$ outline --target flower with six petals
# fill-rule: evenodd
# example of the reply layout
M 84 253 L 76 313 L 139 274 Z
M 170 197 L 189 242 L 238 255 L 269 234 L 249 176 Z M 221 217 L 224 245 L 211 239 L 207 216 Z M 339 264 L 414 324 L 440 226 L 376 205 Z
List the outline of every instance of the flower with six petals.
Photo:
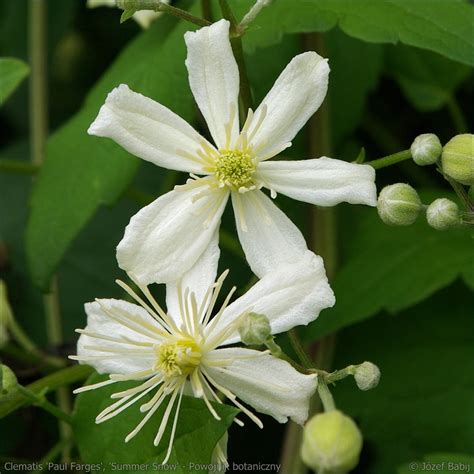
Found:
M 170 419 L 171 435 L 165 462 L 170 457 L 183 393 L 188 393 L 203 400 L 214 417 L 220 418 L 210 401 L 221 403 L 218 393 L 225 396 L 261 428 L 262 424 L 258 417 L 239 401 L 236 397 L 260 412 L 270 415 L 281 423 L 290 418 L 301 425 L 308 416 L 309 401 L 316 388 L 317 376 L 301 374 L 288 363 L 268 353 L 240 347 L 224 347 L 240 342 L 239 327 L 243 319 L 252 311 L 267 315 L 273 333 L 285 331 L 298 324 L 306 324 L 315 319 L 321 310 L 334 304 L 334 296 L 328 284 L 321 259 L 308 251 L 304 260 L 294 264 L 283 265 L 266 275 L 244 295 L 229 304 L 235 286 L 218 309 L 214 310 L 226 273 L 215 281 L 219 252 L 216 232 L 210 245 L 189 272 L 176 284 L 168 284 L 166 288 L 166 313 L 158 304 L 146 286 L 134 279 L 143 294 L 142 298 L 123 282 L 118 282 L 138 304 L 112 299 L 100 299 L 86 305 L 88 320 L 86 328 L 79 331 L 78 355 L 71 358 L 90 364 L 100 373 L 109 374 L 109 380 L 78 389 L 75 393 L 122 381 L 137 381 L 137 386 L 111 395 L 118 400 L 101 412 L 96 419 L 97 424 L 110 419 L 150 393 L 150 398 L 139 407 L 145 415 L 138 425 L 127 435 L 126 441 L 134 437 L 162 404 L 166 405 L 154 442 L 158 446 Z
M 344 201 L 355 204 L 376 205 L 375 173 L 372 167 L 350 163 L 325 157 L 299 161 L 267 161 L 291 145 L 291 140 L 320 106 L 326 94 L 329 70 L 327 61 L 314 52 L 306 52 L 293 58 L 255 112 L 249 110 L 244 124 L 240 128 L 238 113 L 239 73 L 229 40 L 229 22 L 222 19 L 212 25 L 184 35 L 188 51 L 186 62 L 191 89 L 207 124 L 214 144 L 203 137 L 181 118 L 162 105 L 121 85 L 109 94 L 97 117 L 88 130 L 89 134 L 111 138 L 134 155 L 163 167 L 191 173 L 187 183 L 160 197 L 133 216 L 117 249 L 117 257 L 120 267 L 133 274 L 142 284 L 176 281 L 195 264 L 210 245 L 229 197 L 232 201 L 239 238 L 252 271 L 260 278 L 279 265 L 298 261 L 306 256 L 307 246 L 301 232 L 290 220 L 260 189 L 268 188 L 273 198 L 278 192 L 299 200 L 322 206 L 331 206 Z

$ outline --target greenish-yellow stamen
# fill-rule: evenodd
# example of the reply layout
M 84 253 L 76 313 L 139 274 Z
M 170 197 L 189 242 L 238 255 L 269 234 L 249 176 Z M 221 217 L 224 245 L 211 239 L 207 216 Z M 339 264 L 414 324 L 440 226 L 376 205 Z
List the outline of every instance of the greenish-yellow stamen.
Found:
M 175 376 L 188 375 L 192 373 L 201 362 L 202 353 L 197 343 L 191 338 L 181 338 L 176 340 L 165 342 L 155 348 L 156 358 L 155 368 L 164 374 L 167 378 Z
M 251 158 L 250 154 L 244 151 L 232 150 L 221 150 L 219 158 L 217 159 L 216 166 L 215 175 L 221 183 L 234 189 L 238 189 L 251 186 L 252 182 L 252 176 L 255 170 L 255 166 Z

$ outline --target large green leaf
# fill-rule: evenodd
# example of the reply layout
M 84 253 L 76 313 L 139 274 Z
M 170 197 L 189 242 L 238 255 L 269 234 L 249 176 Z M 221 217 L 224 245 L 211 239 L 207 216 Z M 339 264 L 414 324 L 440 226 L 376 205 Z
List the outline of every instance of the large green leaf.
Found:
M 474 241 L 469 231 L 465 229 L 456 229 L 445 231 L 437 231 L 429 227 L 422 215 L 416 224 L 408 227 L 393 227 L 383 224 L 374 209 L 364 208 L 352 208 L 340 232 L 346 242 L 345 263 L 337 273 L 333 286 L 336 296 L 336 304 L 333 308 L 323 311 L 319 318 L 304 331 L 304 338 L 315 339 L 374 315 L 382 309 L 396 313 L 426 298 L 436 291 L 463 275 L 466 283 L 470 284 L 474 265 Z M 429 193 L 430 198 L 426 197 L 425 202 L 431 202 L 433 194 Z
M 98 413 L 113 402 L 110 398 L 111 394 L 130 387 L 130 383 L 121 383 L 82 393 L 76 398 L 73 429 L 78 445 L 82 461 L 88 463 L 100 463 L 104 472 L 114 472 L 114 466 L 121 464 L 145 464 L 141 472 L 157 472 L 157 467 L 164 459 L 168 445 L 173 417 L 171 417 L 163 439 L 157 448 L 152 444 L 159 427 L 166 405 L 166 401 L 146 424 L 136 437 L 125 444 L 124 440 L 126 436 L 144 417 L 138 407 L 151 398 L 147 396 L 112 419 L 98 425 L 94 421 Z M 177 427 L 172 454 L 168 464 L 175 465 L 174 473 L 198 473 L 208 471 L 191 465 L 210 465 L 212 453 L 217 442 L 222 438 L 237 412 L 235 408 L 225 405 L 216 405 L 215 408 L 221 418 L 220 422 L 212 416 L 203 401 L 190 397 L 183 397 Z M 105 378 L 94 375 L 88 383 L 94 383 Z M 120 471 L 126 474 L 134 471 L 132 467 L 128 468 L 123 466 Z
M 417 462 L 427 454 L 435 452 L 474 453 L 474 359 L 472 355 L 474 340 L 474 319 L 470 310 L 474 304 L 472 293 L 459 283 L 438 293 L 429 300 L 394 317 L 384 314 L 342 331 L 338 336 L 335 367 L 343 367 L 349 364 L 369 360 L 377 364 L 382 372 L 379 387 L 367 392 L 359 391 L 352 380 L 341 380 L 333 390 L 337 406 L 356 420 L 359 424 L 364 437 L 364 445 L 359 468 L 352 474 L 394 474 L 402 463 Z
M 387 72 L 396 79 L 409 101 L 420 111 L 431 111 L 439 109 L 451 101 L 455 90 L 470 74 L 472 69 L 467 66 L 445 58 L 437 54 L 415 48 L 400 46 L 387 48 Z
M 346 34 L 365 41 L 379 43 L 402 43 L 437 52 L 451 59 L 468 64 L 474 64 L 474 38 L 472 34 L 473 6 L 462 0 L 302 0 L 278 0 L 263 10 L 253 24 L 253 30 L 249 31 L 247 40 L 252 42 L 256 47 L 278 42 L 284 33 L 324 32 L 338 25 Z M 250 4 L 246 2 L 240 2 L 235 7 L 242 15 Z
M 12 58 L 0 58 L 0 105 L 11 95 L 21 82 L 29 73 L 29 68 L 27 64 L 20 60 Z
M 96 211 L 101 204 L 112 204 L 129 184 L 137 169 L 138 161 L 110 140 L 88 136 L 86 132 L 110 90 L 121 83 L 126 83 L 132 88 L 170 107 L 185 118 L 189 118 L 192 110 L 192 102 L 184 66 L 185 51 L 183 35 L 188 26 L 185 22 L 177 25 L 174 19 L 163 18 L 130 44 L 93 89 L 80 112 L 53 135 L 47 143 L 46 159 L 38 179 L 31 203 L 31 213 L 27 233 L 27 252 L 32 276 L 35 282 L 43 288 L 47 287 L 51 275 L 72 241 Z

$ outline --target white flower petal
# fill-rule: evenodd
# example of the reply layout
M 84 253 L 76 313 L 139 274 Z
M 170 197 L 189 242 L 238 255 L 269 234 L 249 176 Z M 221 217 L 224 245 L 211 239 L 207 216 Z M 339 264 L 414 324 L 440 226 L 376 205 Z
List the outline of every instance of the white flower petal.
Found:
M 197 133 L 187 122 L 164 106 L 153 100 L 133 91 L 127 85 L 122 84 L 109 93 L 95 120 L 88 129 L 88 134 L 111 138 L 129 152 L 143 159 L 162 167 L 182 171 L 205 174 L 203 170 L 205 164 L 197 154 L 203 141 L 211 146 L 208 142 Z
M 88 316 L 87 326 L 79 338 L 77 348 L 78 357 L 87 358 L 81 362 L 93 366 L 99 373 L 112 374 L 126 374 L 150 369 L 154 366 L 155 356 L 152 348 L 143 345 L 143 343 L 157 343 L 161 340 L 159 334 L 153 335 L 153 328 L 160 329 L 159 324 L 141 307 L 125 301 L 112 299 L 103 299 L 96 302 L 85 304 L 85 309 Z M 131 327 L 122 324 L 105 312 L 103 308 L 107 311 L 128 322 Z M 143 354 L 130 354 L 129 351 L 138 351 L 143 351 Z M 123 342 L 109 340 L 110 338 L 123 340 Z M 152 329 L 143 329 L 144 324 L 152 328 Z M 104 350 L 95 349 L 91 347 L 97 347 Z M 91 337 L 92 333 L 98 337 Z
M 130 221 L 125 231 L 124 237 L 117 247 L 117 259 L 120 267 L 130 273 L 142 283 L 167 283 L 176 281 L 195 264 L 198 259 L 206 249 L 220 223 L 220 219 L 228 198 L 228 190 L 211 191 L 193 202 L 193 197 L 206 190 L 205 185 L 189 190 L 178 191 L 174 190 L 160 197 L 152 203 L 139 211 Z
M 250 143 L 254 148 L 260 160 L 269 158 L 280 152 L 295 136 L 319 107 L 324 99 L 327 91 L 329 68 L 326 60 L 314 52 L 307 52 L 294 57 L 277 79 L 274 85 L 255 112 L 253 120 L 248 132 L 250 138 Z M 266 114 L 257 131 L 256 128 L 262 113 Z
M 218 243 L 219 235 L 218 228 L 216 228 L 213 236 L 208 246 L 191 269 L 182 276 L 181 286 L 183 293 L 188 287 L 190 292 L 194 292 L 197 302 L 199 308 L 209 287 L 214 284 L 216 278 L 218 262 L 220 254 Z M 178 299 L 177 283 L 171 283 L 166 286 L 166 299 L 167 311 L 176 323 L 181 323 L 181 317 Z
M 229 37 L 229 21 L 221 20 L 208 27 L 201 28 L 195 32 L 186 32 L 185 39 L 188 51 L 186 65 L 188 69 L 190 86 L 197 103 L 207 123 L 211 134 L 218 148 L 226 148 L 230 146 L 225 128 L 230 124 L 229 133 L 229 138 L 232 144 L 239 135 L 238 107 L 239 77 L 238 67 L 232 52 Z
M 342 202 L 347 202 L 353 204 L 366 204 L 372 206 L 376 206 L 377 196 L 375 181 L 375 169 L 368 165 L 348 163 L 344 161 L 325 157 L 316 159 L 293 161 L 267 161 L 258 164 L 256 178 L 261 180 L 266 187 L 298 200 L 321 206 L 332 206 Z
M 299 261 L 305 255 L 307 248 L 304 238 L 300 231 L 282 211 L 261 191 L 252 191 L 244 193 L 232 192 L 232 202 L 235 214 L 238 235 L 250 267 L 258 277 L 263 277 L 267 272 L 272 271 L 279 265 Z
M 287 362 L 267 354 L 244 348 L 229 348 L 227 349 L 217 349 L 208 355 L 209 359 L 215 361 L 219 360 L 232 361 L 227 367 L 206 367 L 206 371 L 216 382 L 232 392 L 239 398 L 250 405 L 259 412 L 270 415 L 282 424 L 290 418 L 301 425 L 306 421 L 309 411 L 309 402 L 317 387 L 317 375 L 304 375 L 298 372 Z
M 317 318 L 322 309 L 334 306 L 335 298 L 327 279 L 322 259 L 308 250 L 305 258 L 295 263 L 280 266 L 266 275 L 260 280 L 247 292 L 227 307 L 212 333 L 216 334 L 233 323 L 240 315 L 250 310 L 256 313 L 265 315 L 269 319 L 273 335 L 274 334 L 286 331 L 298 325 L 306 325 Z M 219 344 L 224 345 L 239 342 L 241 337 L 236 331 Z

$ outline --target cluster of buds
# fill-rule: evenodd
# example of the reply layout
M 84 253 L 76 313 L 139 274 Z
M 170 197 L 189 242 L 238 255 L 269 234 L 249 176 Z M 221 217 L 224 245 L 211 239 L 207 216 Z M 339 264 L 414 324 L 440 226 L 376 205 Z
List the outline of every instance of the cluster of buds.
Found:
M 445 230 L 459 225 L 463 223 L 461 211 L 455 202 L 446 198 L 435 199 L 429 206 L 423 204 L 416 190 L 408 184 L 402 183 L 398 183 L 384 187 L 378 196 L 377 210 L 382 221 L 388 225 L 403 226 L 411 225 L 415 222 L 422 211 L 426 212 L 427 223 L 436 230 Z M 463 134 L 455 136 L 443 147 L 439 139 L 436 135 L 429 133 L 420 135 L 413 142 L 410 149 L 412 157 L 415 163 L 421 166 L 437 164 L 440 170 L 447 179 L 463 185 L 471 186 L 468 196 L 474 193 L 473 189 L 474 181 L 474 134 Z M 472 196 L 467 198 L 472 200 Z

